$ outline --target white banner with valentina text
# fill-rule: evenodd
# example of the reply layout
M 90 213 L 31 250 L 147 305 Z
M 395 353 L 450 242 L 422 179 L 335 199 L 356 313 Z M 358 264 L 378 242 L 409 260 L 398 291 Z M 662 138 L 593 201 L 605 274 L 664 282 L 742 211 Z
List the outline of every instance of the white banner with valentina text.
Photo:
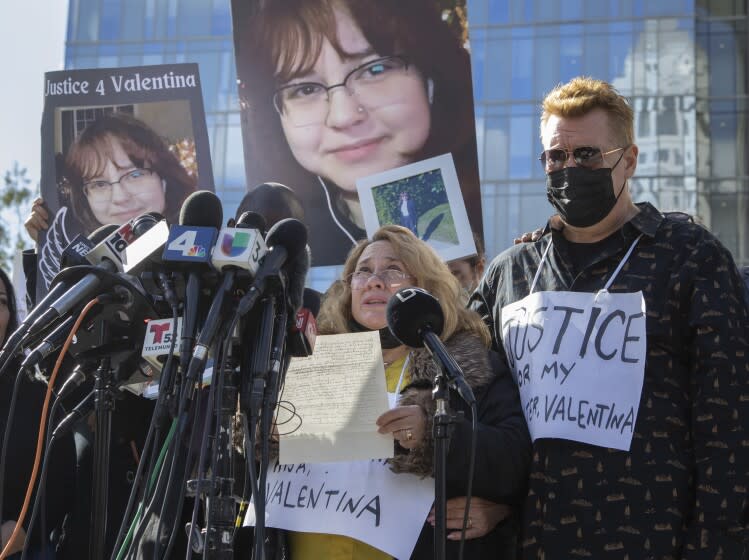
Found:
M 597 293 L 556 292 L 537 292 L 502 309 L 502 338 L 507 357 L 519 389 L 522 404 L 532 439 L 545 438 L 560 438 L 623 450 L 629 450 L 637 416 L 643 384 L 646 355 L 646 326 L 645 303 L 642 293 L 612 293 L 601 291 Z
M 344 535 L 364 542 L 398 559 L 409 559 L 434 500 L 434 480 L 430 478 L 422 479 L 414 475 L 393 473 L 383 459 L 369 461 L 270 465 L 266 487 L 266 526 L 295 531 Z M 250 504 L 244 522 L 245 526 L 255 526 L 254 506 Z

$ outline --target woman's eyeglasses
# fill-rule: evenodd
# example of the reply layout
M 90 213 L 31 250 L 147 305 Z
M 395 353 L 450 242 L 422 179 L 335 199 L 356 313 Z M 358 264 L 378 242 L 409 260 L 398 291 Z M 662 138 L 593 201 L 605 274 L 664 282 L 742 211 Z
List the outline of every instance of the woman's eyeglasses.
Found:
M 304 126 L 322 124 L 327 118 L 329 97 L 334 88 L 343 87 L 349 95 L 355 96 L 363 109 L 370 110 L 389 105 L 399 100 L 402 93 L 399 79 L 408 74 L 409 63 L 404 56 L 392 55 L 369 61 L 355 68 L 347 74 L 343 82 L 329 86 L 315 82 L 302 82 L 286 85 L 276 90 L 273 97 L 273 103 L 278 113 L 289 119 L 294 126 Z
M 625 147 L 616 148 L 602 153 L 599 148 L 587 146 L 583 146 L 568 150 L 560 148 L 546 150 L 540 154 L 539 160 L 547 173 L 559 170 L 565 166 L 565 165 L 571 153 L 577 166 L 588 168 L 594 168 L 600 166 L 603 162 L 603 157 L 612 153 L 626 149 Z
M 348 280 L 352 290 L 360 290 L 364 288 L 371 278 L 376 277 L 382 281 L 388 289 L 400 287 L 408 279 L 412 277 L 405 272 L 395 269 L 387 269 L 378 273 L 374 273 L 369 271 L 355 271 L 348 276 Z
M 96 180 L 87 182 L 83 184 L 83 190 L 87 197 L 93 202 L 107 201 L 111 198 L 112 188 L 115 184 L 119 184 L 123 187 L 130 190 L 136 190 L 145 184 L 155 175 L 155 171 L 143 168 L 135 168 L 122 175 L 117 181 Z

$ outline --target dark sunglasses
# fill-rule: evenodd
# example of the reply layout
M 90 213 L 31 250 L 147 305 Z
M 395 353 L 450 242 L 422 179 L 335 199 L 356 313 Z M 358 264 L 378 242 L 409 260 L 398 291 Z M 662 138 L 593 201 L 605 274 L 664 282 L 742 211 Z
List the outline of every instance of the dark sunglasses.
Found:
M 542 152 L 539 158 L 542 165 L 547 172 L 551 172 L 559 170 L 563 168 L 568 159 L 571 153 L 577 166 L 588 168 L 593 168 L 600 165 L 603 161 L 603 156 L 626 149 L 625 147 L 621 147 L 610 150 L 606 152 L 602 152 L 599 148 L 587 146 L 578 147 L 570 151 L 565 149 L 559 148 L 546 150 Z

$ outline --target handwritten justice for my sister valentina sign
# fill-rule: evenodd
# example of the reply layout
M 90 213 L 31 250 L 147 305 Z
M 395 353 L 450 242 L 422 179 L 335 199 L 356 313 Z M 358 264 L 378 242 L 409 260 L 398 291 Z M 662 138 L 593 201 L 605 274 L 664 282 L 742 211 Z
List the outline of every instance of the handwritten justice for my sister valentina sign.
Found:
M 543 438 L 561 438 L 623 450 L 629 450 L 637 416 L 643 384 L 646 353 L 646 328 L 645 305 L 642 293 L 612 293 L 601 291 L 597 293 L 537 292 L 502 309 L 502 339 L 509 363 L 515 377 L 532 439 Z

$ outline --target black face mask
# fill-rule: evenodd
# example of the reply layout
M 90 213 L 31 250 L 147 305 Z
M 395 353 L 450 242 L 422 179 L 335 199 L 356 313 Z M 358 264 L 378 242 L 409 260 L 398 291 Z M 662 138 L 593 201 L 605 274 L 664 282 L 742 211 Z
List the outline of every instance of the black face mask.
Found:
M 627 181 L 622 183 L 619 193 L 615 196 L 611 174 L 613 168 L 588 169 L 583 167 L 567 167 L 547 175 L 547 198 L 557 211 L 564 222 L 575 227 L 588 227 L 594 225 L 602 220 L 609 214 L 616 204 Z
M 391 349 L 402 345 L 402 343 L 396 339 L 387 326 L 386 326 L 378 330 L 382 350 L 383 349 Z M 367 332 L 372 330 L 365 327 L 352 318 L 349 320 L 349 329 L 351 333 L 360 332 Z

